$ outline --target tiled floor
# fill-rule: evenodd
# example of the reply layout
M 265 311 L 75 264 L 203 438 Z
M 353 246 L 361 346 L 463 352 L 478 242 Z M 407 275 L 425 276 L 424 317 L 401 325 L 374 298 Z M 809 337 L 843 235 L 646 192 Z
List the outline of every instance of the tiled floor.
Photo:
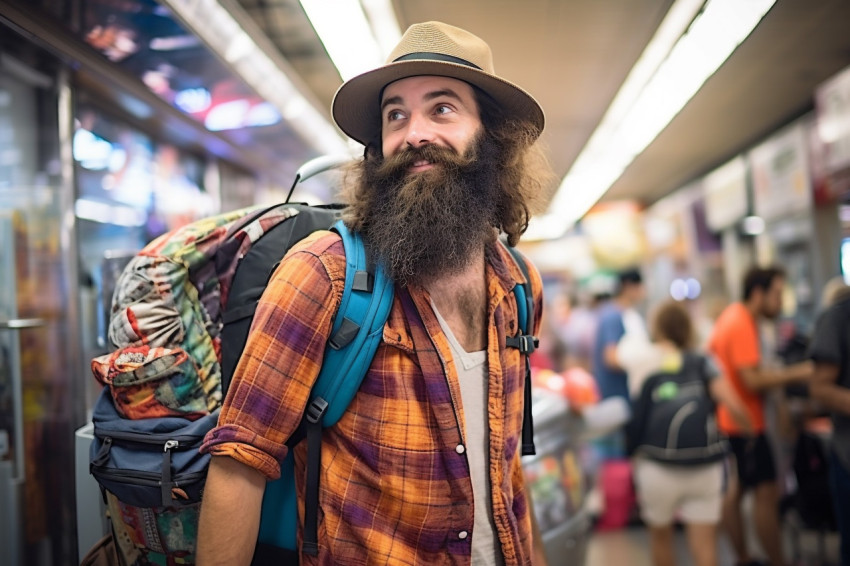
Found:
M 595 531 L 591 536 L 588 548 L 587 560 L 585 566 L 652 566 L 649 547 L 648 531 L 642 527 L 631 527 L 624 529 L 600 533 Z M 693 564 L 688 551 L 684 530 L 677 530 L 675 537 L 675 551 L 678 566 L 687 566 Z M 731 565 L 733 562 L 731 552 L 726 543 L 722 539 L 719 543 L 719 558 L 721 566 Z
M 649 548 L 648 531 L 642 527 L 631 527 L 624 529 L 601 533 L 593 531 L 589 542 L 585 566 L 652 566 Z M 787 550 L 786 555 L 789 560 L 796 554 L 798 559 L 794 562 L 795 566 L 833 566 L 837 564 L 837 537 L 833 532 L 821 538 L 809 531 L 803 533 L 799 539 L 799 552 L 795 553 L 791 532 L 786 530 L 784 537 Z M 689 554 L 684 531 L 677 530 L 675 540 L 677 566 L 690 566 L 694 564 Z M 721 535 L 718 542 L 718 552 L 719 566 L 733 566 L 734 562 L 732 552 L 725 537 Z M 563 566 L 553 564 L 549 566 Z

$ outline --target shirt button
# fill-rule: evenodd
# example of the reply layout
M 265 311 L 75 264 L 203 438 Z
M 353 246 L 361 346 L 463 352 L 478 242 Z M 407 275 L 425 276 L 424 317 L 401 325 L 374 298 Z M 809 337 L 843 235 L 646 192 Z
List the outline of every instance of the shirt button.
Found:
M 458 534 L 458 538 L 462 540 L 466 539 L 468 535 L 468 532 L 466 531 L 462 531 Z
M 465 452 L 465 448 L 462 444 L 458 444 L 456 448 L 456 452 L 459 454 L 463 454 Z

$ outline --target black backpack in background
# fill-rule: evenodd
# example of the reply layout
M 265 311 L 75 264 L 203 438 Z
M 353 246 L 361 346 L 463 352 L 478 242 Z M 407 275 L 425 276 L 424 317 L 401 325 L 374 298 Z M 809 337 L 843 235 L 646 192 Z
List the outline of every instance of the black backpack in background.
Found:
M 628 455 L 638 454 L 662 463 L 678 465 L 699 465 L 721 460 L 727 452 L 727 444 L 716 429 L 715 404 L 709 393 L 708 386 L 707 360 L 700 355 L 685 352 L 679 372 L 658 372 L 650 376 L 644 383 L 639 396 L 632 402 L 632 417 L 626 428 Z
M 791 496 L 792 502 L 805 526 L 812 529 L 835 530 L 837 527 L 830 486 L 828 457 L 821 440 L 814 434 L 804 431 L 799 436 L 795 445 L 793 460 L 793 468 L 797 484 L 797 488 Z

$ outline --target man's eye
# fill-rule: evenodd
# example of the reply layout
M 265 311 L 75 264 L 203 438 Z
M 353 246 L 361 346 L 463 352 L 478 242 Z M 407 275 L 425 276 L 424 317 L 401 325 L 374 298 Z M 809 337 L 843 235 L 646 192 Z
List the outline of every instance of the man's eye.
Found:
M 452 108 L 450 106 L 446 105 L 440 105 L 436 107 L 435 112 L 438 114 L 447 114 L 452 112 Z
M 393 121 L 401 119 L 403 115 L 400 111 L 396 110 L 391 110 L 387 115 L 388 122 L 389 121 Z

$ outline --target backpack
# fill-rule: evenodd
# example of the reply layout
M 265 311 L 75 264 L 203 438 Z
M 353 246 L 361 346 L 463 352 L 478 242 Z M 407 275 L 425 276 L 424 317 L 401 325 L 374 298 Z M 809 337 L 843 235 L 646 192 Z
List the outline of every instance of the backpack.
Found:
M 632 418 L 626 426 L 627 454 L 631 455 L 638 454 L 663 463 L 683 466 L 704 464 L 721 460 L 727 452 L 726 443 L 717 430 L 715 419 L 715 404 L 708 390 L 707 359 L 702 356 L 685 352 L 679 372 L 658 372 L 650 376 L 644 383 L 639 395 L 632 403 Z
M 812 433 L 804 430 L 799 433 L 794 449 L 792 464 L 797 486 L 791 496 L 791 502 L 796 509 L 805 528 L 816 529 L 835 530 L 837 526 L 833 502 L 833 496 L 830 483 L 829 462 L 822 440 Z
M 118 549 L 127 564 L 166 563 L 166 559 L 180 558 L 180 563 L 193 564 L 201 496 L 210 457 L 197 451 L 206 433 L 216 425 L 219 407 L 247 339 L 257 301 L 286 250 L 309 233 L 332 226 L 342 235 L 346 256 L 346 283 L 322 366 L 301 426 L 288 444 L 292 447 L 306 435 L 308 444 L 306 511 L 303 552 L 316 554 L 321 428 L 333 425 L 340 418 L 359 387 L 381 338 L 380 333 L 392 305 L 393 285 L 380 268 L 368 261 L 361 239 L 338 221 L 340 207 L 283 204 L 268 208 L 254 207 L 201 220 L 157 238 L 136 255 L 118 278 L 112 304 L 109 332 L 114 351 L 91 361 L 95 377 L 105 386 L 95 404 L 93 418 L 95 439 L 91 447 L 90 471 L 100 485 L 110 514 Z M 281 479 L 266 485 L 257 553 L 274 556 L 277 549 L 295 549 L 297 520 L 291 455 L 283 462 Z M 526 284 L 514 287 L 520 322 L 519 335 L 507 338 L 507 345 L 520 349 L 527 359 L 538 343 L 530 333 L 534 318 L 532 293 Z M 526 372 L 523 454 L 534 454 L 530 396 L 530 371 Z M 526 264 L 516 251 L 508 247 L 529 282 Z
M 202 220 L 155 239 L 132 259 L 117 281 L 110 321 L 110 339 L 116 350 L 91 361 L 95 377 L 105 385 L 93 408 L 94 439 L 90 454 L 90 471 L 103 490 L 120 554 L 128 564 L 160 563 L 167 557 L 179 557 L 183 563 L 192 563 L 200 503 L 210 457 L 197 452 L 205 436 L 216 424 L 224 390 L 243 348 L 257 302 L 272 272 L 290 246 L 315 230 L 329 228 L 338 218 L 340 208 L 286 204 L 268 208 L 251 208 Z M 392 302 L 392 286 L 378 266 L 368 266 L 361 240 L 338 222 L 334 227 L 342 236 L 347 258 L 346 286 L 331 340 L 337 348 L 328 348 L 322 370 L 339 381 L 324 378 L 315 389 L 333 404 L 337 413 L 328 415 L 322 424 L 329 427 L 331 418 L 339 418 L 359 384 L 379 340 L 366 341 L 375 329 L 382 328 Z M 335 402 L 336 393 L 349 398 Z

